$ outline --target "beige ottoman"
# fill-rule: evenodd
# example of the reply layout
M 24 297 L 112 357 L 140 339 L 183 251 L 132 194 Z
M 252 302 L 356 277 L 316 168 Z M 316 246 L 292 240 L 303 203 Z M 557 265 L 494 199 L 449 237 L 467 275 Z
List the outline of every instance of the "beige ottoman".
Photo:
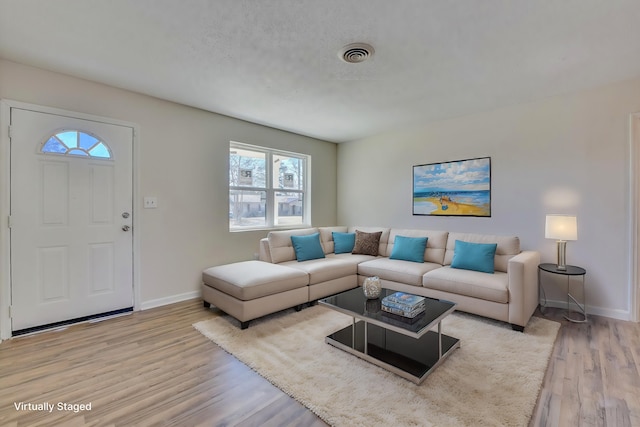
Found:
M 242 329 L 247 329 L 250 320 L 288 308 L 295 307 L 298 311 L 309 299 L 309 292 L 307 287 L 309 280 L 308 273 L 296 269 L 261 261 L 247 261 L 213 267 L 203 270 L 202 298 L 204 302 L 204 306 L 208 308 L 212 304 L 240 321 Z

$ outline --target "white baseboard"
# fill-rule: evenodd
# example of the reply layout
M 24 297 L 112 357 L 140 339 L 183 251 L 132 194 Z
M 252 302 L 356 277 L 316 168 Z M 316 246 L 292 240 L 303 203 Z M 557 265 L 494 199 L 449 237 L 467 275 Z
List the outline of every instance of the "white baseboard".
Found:
M 170 304 L 184 301 L 192 299 L 201 298 L 201 291 L 193 291 L 187 293 L 179 294 L 161 298 L 147 301 L 140 303 L 140 310 L 145 310 L 162 306 Z
M 611 318 L 619 320 L 628 321 L 633 321 L 632 313 L 629 311 L 618 310 L 592 306 L 587 305 L 586 309 L 587 315 L 594 315 Z M 562 309 L 566 309 L 567 305 L 567 301 L 548 300 L 545 304 L 546 307 L 558 308 Z M 571 308 L 575 309 L 575 305 Z M 542 304 L 545 301 L 541 301 Z

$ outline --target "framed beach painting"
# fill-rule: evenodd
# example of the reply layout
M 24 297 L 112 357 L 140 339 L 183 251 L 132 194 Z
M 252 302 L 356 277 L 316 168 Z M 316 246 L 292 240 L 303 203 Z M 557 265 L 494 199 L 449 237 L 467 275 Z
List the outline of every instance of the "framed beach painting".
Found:
M 491 157 L 469 159 L 413 166 L 413 215 L 462 216 L 491 217 Z

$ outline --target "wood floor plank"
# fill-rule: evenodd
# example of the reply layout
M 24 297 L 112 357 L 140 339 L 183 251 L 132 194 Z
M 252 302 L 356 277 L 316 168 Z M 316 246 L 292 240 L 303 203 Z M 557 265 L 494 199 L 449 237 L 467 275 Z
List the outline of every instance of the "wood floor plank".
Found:
M 17 427 L 58 425 L 115 427 L 136 425 L 217 426 L 326 426 L 318 417 L 193 329 L 192 323 L 222 315 L 218 310 L 204 309 L 200 300 L 192 300 L 92 323 L 79 324 L 59 330 L 17 338 L 0 343 L 0 425 Z M 550 308 L 536 315 L 562 322 L 530 426 L 640 426 L 640 325 L 594 316 L 585 324 L 569 323 L 562 318 L 563 311 Z M 14 401 L 32 403 L 92 403 L 92 410 L 78 413 L 56 411 L 51 414 L 34 411 L 16 411 Z

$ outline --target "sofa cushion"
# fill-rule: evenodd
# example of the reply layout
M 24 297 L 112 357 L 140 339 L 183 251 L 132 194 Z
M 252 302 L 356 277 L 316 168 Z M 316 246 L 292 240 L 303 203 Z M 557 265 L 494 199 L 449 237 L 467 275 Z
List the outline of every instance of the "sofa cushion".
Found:
M 416 237 L 427 237 L 427 244 L 424 259 L 427 262 L 437 263 L 442 265 L 444 262 L 444 258 L 447 241 L 448 232 L 446 231 L 423 230 L 417 229 L 394 229 L 396 228 L 390 230 L 389 239 L 386 252 L 381 253 L 385 256 L 390 256 L 395 246 L 395 240 L 397 236 Z
M 332 234 L 334 245 L 334 254 L 350 253 L 352 252 L 355 244 L 355 233 L 347 233 L 333 232 Z
M 352 254 L 359 254 L 377 256 L 379 252 L 380 238 L 382 234 L 382 231 L 369 233 L 358 230 L 355 231 L 355 242 Z
M 271 231 L 267 236 L 271 258 L 271 262 L 278 263 L 296 260 L 295 253 L 291 239 L 292 235 L 300 236 L 313 234 L 318 232 L 318 228 L 308 228 L 304 229 L 300 229 L 281 231 Z
M 422 286 L 424 274 L 434 269 L 442 267 L 441 265 L 433 263 L 418 263 L 401 260 L 395 260 L 381 257 L 376 259 L 358 264 L 358 274 L 362 276 L 377 276 L 381 279 L 418 286 Z
M 455 251 L 455 241 L 459 240 L 476 243 L 497 243 L 496 253 L 494 261 L 494 265 L 495 271 L 507 272 L 508 261 L 513 257 L 520 253 L 520 242 L 519 237 L 478 234 L 462 233 L 449 233 L 447 243 L 444 261 L 444 265 L 450 265 Z
M 338 259 L 354 264 L 359 264 L 363 262 L 373 260 L 378 258 L 370 255 L 366 255 L 347 253 L 342 254 L 331 254 L 326 256 L 331 257 Z
M 262 261 L 246 261 L 212 267 L 203 271 L 202 279 L 205 284 L 222 292 L 243 301 L 247 301 L 262 297 L 279 293 L 302 287 L 307 286 L 309 278 L 306 272 Z
M 497 244 L 495 243 L 474 243 L 457 240 L 455 243 L 454 255 L 451 264 L 452 268 L 464 269 L 494 274 L 494 260 Z
M 446 266 L 428 272 L 424 275 L 422 283 L 424 287 L 431 289 L 462 295 L 500 303 L 509 303 L 508 278 L 507 273 L 497 271 L 493 274 L 484 273 L 468 270 L 456 269 Z
M 315 259 L 325 258 L 324 250 L 321 245 L 320 240 L 319 233 L 315 233 L 310 235 L 300 236 L 291 236 L 292 243 L 297 261 L 300 262 Z
M 279 265 L 297 269 L 306 273 L 309 275 L 309 284 L 311 285 L 348 276 L 357 274 L 357 265 L 334 257 L 326 257 L 328 258 L 311 260 L 302 262 L 292 261 L 285 262 Z
M 395 240 L 395 244 L 389 258 L 391 259 L 402 260 L 420 263 L 424 263 L 425 252 L 427 241 L 427 237 L 418 237 L 396 236 Z

